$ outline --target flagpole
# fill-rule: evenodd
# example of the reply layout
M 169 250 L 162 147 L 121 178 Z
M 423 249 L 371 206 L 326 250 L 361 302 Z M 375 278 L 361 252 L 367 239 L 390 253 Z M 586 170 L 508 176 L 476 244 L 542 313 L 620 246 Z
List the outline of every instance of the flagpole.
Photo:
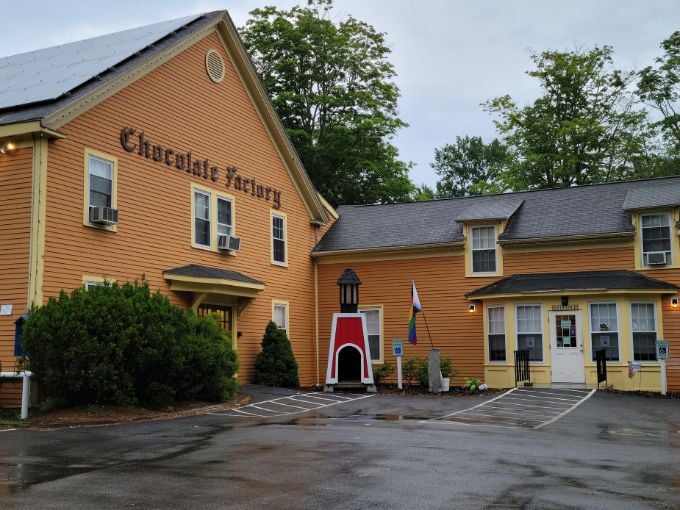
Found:
M 431 346 L 434 350 L 434 348 L 430 332 L 429 327 L 424 310 L 424 308 L 421 308 L 421 312 L 423 313 L 423 316 L 428 334 L 429 339 L 431 344 Z

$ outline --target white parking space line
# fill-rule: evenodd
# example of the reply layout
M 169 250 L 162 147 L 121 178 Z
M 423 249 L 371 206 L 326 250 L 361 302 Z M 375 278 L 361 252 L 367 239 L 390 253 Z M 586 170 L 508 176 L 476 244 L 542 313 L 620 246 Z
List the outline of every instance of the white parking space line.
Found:
M 229 412 L 213 413 L 214 415 L 236 417 L 254 417 L 267 418 L 284 416 L 302 413 L 306 412 L 373 397 L 375 395 L 362 395 L 354 397 L 345 396 L 341 399 L 327 398 L 319 397 L 312 394 L 303 394 L 284 397 L 258 402 L 230 410 Z M 310 407 L 300 406 L 281 402 L 283 399 L 297 403 L 310 404 Z M 294 410 L 268 409 L 267 406 L 282 406 L 296 409 Z M 254 412 L 250 412 L 253 408 L 270 414 L 262 414 Z M 299 397 L 319 399 L 316 401 L 304 400 Z M 340 395 L 332 395 L 335 397 L 340 397 Z M 317 401 L 322 399 L 324 403 Z
M 548 421 L 534 428 L 539 429 L 550 424 L 564 416 L 572 411 L 577 407 L 590 398 L 594 394 L 596 390 L 594 389 L 578 402 L 565 411 L 559 415 Z
M 11 428 L 9 429 L 4 429 L 0 430 L 0 432 L 7 432 L 17 430 L 16 428 Z
M 436 422 L 451 424 L 462 423 L 466 425 L 503 426 L 512 428 L 523 427 L 539 429 L 556 421 L 575 409 L 594 394 L 595 390 L 589 391 L 580 391 L 578 395 L 571 393 L 565 394 L 560 390 L 546 391 L 542 389 L 522 389 L 514 388 L 494 398 L 490 399 L 470 408 L 457 411 L 440 417 L 422 421 L 421 423 Z

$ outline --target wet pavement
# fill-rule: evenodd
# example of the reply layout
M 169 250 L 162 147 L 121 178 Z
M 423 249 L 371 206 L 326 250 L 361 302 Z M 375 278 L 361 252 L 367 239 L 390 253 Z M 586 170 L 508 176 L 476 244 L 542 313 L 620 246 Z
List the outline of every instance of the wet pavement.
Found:
M 407 397 L 380 395 L 362 399 L 347 393 L 348 400 L 331 405 L 316 405 L 308 410 L 268 417 L 210 415 L 163 422 L 136 423 L 123 426 L 66 429 L 49 432 L 18 430 L 0 434 L 0 508 L 264 508 L 665 508 L 680 509 L 680 401 L 597 392 L 578 406 L 540 429 L 498 422 L 478 423 L 449 419 L 470 409 L 492 405 L 494 397 Z M 323 401 L 280 389 L 250 388 L 255 406 L 280 399 Z M 449 415 L 444 424 L 434 423 Z

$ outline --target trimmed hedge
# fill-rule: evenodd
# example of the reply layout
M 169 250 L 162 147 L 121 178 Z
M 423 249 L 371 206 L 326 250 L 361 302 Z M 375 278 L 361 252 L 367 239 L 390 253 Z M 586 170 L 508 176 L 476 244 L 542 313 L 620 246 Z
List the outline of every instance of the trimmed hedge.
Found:
M 294 356 L 290 342 L 285 331 L 277 327 L 274 321 L 269 321 L 262 342 L 262 350 L 256 358 L 254 379 L 254 383 L 270 386 L 299 387 L 298 366 Z
M 174 306 L 160 293 L 151 293 L 148 284 L 116 284 L 76 289 L 70 295 L 63 290 L 57 299 L 51 297 L 47 304 L 32 309 L 23 331 L 23 347 L 28 354 L 28 362 L 46 396 L 60 406 L 75 406 L 104 403 L 125 405 L 170 406 L 181 400 L 201 399 L 215 401 L 223 400 L 235 394 L 237 383 L 233 377 L 238 368 L 238 362 L 229 337 L 214 318 L 197 316 L 191 311 Z

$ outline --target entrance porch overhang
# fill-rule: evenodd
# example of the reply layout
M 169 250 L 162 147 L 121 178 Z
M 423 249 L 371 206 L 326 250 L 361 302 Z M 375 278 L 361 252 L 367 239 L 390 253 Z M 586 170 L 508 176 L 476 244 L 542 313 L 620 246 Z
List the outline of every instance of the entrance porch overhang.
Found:
M 239 305 L 239 314 L 265 287 L 264 283 L 241 273 L 234 271 L 197 265 L 193 264 L 163 271 L 163 276 L 169 283 L 171 291 L 188 292 L 193 294 L 192 305 L 193 310 L 212 296 L 220 297 L 229 296 L 237 298 Z
M 599 294 L 674 294 L 678 292 L 678 287 L 670 283 L 648 277 L 636 272 L 624 270 L 611 270 L 609 271 L 598 271 L 534 274 L 524 274 L 512 275 L 480 288 L 466 294 L 468 300 L 478 300 L 488 298 L 508 298 L 534 296 L 586 295 Z

